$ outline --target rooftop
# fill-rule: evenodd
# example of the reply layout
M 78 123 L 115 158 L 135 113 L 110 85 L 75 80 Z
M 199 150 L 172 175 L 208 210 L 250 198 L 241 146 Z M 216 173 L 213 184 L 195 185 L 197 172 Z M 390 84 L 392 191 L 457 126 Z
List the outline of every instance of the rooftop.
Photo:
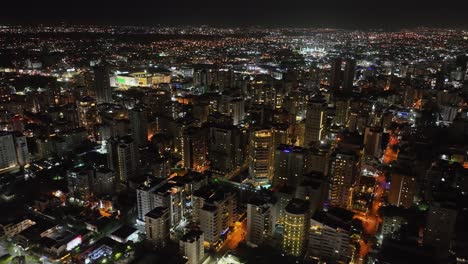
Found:
M 166 213 L 168 213 L 168 208 L 166 207 L 156 207 L 145 215 L 145 217 L 154 218 L 152 219 L 157 219 L 161 217 Z
M 288 203 L 285 209 L 285 211 L 291 214 L 298 214 L 296 215 L 302 214 L 306 214 L 309 210 L 309 202 L 304 200 L 294 198 Z

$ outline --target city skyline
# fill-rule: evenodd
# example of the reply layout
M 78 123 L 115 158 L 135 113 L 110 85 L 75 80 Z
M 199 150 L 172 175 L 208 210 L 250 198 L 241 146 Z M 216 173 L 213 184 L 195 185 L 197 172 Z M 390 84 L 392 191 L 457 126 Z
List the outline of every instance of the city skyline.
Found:
M 346 2 L 322 3 L 299 1 L 220 2 L 210 1 L 151 2 L 81 1 L 66 6 L 58 1 L 34 2 L 25 9 L 12 1 L 3 7 L 11 14 L 0 17 L 0 264 L 274 264 L 460 264 L 468 262 L 468 35 L 461 6 L 417 8 L 417 3 L 392 2 L 393 7 L 380 8 L 367 0 L 358 7 Z

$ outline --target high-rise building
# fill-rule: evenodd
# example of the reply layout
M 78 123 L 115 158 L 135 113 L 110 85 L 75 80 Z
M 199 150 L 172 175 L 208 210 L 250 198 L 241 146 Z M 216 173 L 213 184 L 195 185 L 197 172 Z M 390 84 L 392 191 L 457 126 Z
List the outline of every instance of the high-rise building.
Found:
M 204 258 L 204 235 L 202 231 L 198 230 L 192 230 L 183 235 L 179 242 L 180 248 L 181 253 L 187 258 L 187 264 L 199 264 Z
M 271 129 L 272 133 L 272 147 L 271 156 L 272 154 L 271 160 L 274 164 L 276 151 L 275 150 L 279 145 L 284 144 L 288 144 L 289 140 L 288 135 L 289 124 L 278 123 L 274 123 Z M 272 174 L 272 182 L 274 176 Z
M 146 235 L 147 239 L 154 243 L 155 245 L 160 246 L 164 246 L 169 239 L 170 235 L 170 225 L 169 208 L 165 207 L 156 207 L 149 212 L 145 214 L 144 219 L 145 217 L 145 225 Z
M 55 154 L 55 150 L 54 143 L 49 137 L 39 137 L 37 138 L 36 139 L 36 157 L 39 159 L 44 159 L 50 157 L 50 156 Z
M 137 219 L 140 221 L 144 222 L 145 219 L 144 216 L 153 209 L 155 208 L 153 198 L 152 190 L 157 186 L 155 183 L 151 182 L 145 182 L 140 186 L 136 189 L 137 203 Z M 159 182 L 157 183 L 160 185 L 163 183 Z
M 358 158 L 355 152 L 338 149 L 332 155 L 330 159 L 329 173 L 330 181 L 329 199 L 331 204 L 334 206 L 345 208 L 351 207 L 352 191 L 356 181 L 357 173 L 358 175 L 357 168 Z
M 110 103 L 112 102 L 112 89 L 110 83 L 109 69 L 107 65 L 99 65 L 94 67 L 95 81 L 95 86 L 96 100 L 97 102 Z
M 274 194 L 277 200 L 277 224 L 283 225 L 284 224 L 285 214 L 285 209 L 288 204 L 291 200 L 291 199 L 295 198 L 295 192 L 294 188 L 284 187 L 286 188 L 280 188 L 277 192 L 276 190 Z
M 283 124 L 277 123 L 273 125 L 272 130 L 272 139 L 273 137 L 272 143 L 272 147 L 275 148 L 279 146 L 281 144 L 288 144 L 288 131 L 289 127 L 287 124 Z
M 25 136 L 21 133 L 16 132 L 14 133 L 13 134 L 16 152 L 17 161 L 19 166 L 24 166 L 30 162 L 30 157 L 26 136 Z
M 154 157 L 156 158 L 150 160 L 149 163 L 150 168 L 152 173 L 150 174 L 156 178 L 162 179 L 167 178 L 170 173 L 172 167 L 171 166 L 169 158 L 165 157 Z
M 84 167 L 77 167 L 67 172 L 67 182 L 70 196 L 81 201 L 85 201 L 91 197 L 92 191 L 93 181 L 94 175 L 94 171 L 92 168 Z
M 273 186 L 281 185 L 285 184 L 291 187 L 296 187 L 302 183 L 303 177 L 305 170 L 307 154 L 304 148 L 288 145 L 280 145 L 275 151 Z
M 164 181 L 147 182 L 137 188 L 137 202 L 138 220 L 144 220 L 144 215 L 148 212 L 157 207 L 164 207 L 169 209 L 169 219 L 171 228 L 178 225 L 184 216 L 184 201 L 185 193 L 184 186 L 172 181 L 162 180 Z
M 239 98 L 240 99 L 235 99 L 231 100 L 228 104 L 228 115 L 232 117 L 233 121 L 233 125 L 237 125 L 244 119 L 245 115 L 245 102 L 243 99 Z
M 413 201 L 416 191 L 417 183 L 415 178 L 410 176 L 404 175 L 400 173 L 391 173 L 390 188 L 388 199 L 389 204 L 400 207 L 409 208 L 413 205 Z
M 317 172 L 323 173 L 321 174 L 327 175 L 328 171 L 328 148 L 311 148 L 308 151 L 307 164 L 306 168 L 310 171 Z
M 12 134 L 10 133 L 4 132 L 0 132 L 0 173 L 8 172 L 17 168 L 18 166 L 17 153 L 15 147 L 14 138 Z
M 309 235 L 308 246 L 308 257 L 321 260 L 325 263 L 349 263 L 352 258 L 353 252 L 351 241 L 350 234 L 344 230 L 339 228 L 334 228 L 318 221 L 312 219 Z
M 184 186 L 174 182 L 170 181 L 169 182 L 153 190 L 153 206 L 157 207 L 161 206 L 168 207 L 170 211 L 170 223 L 171 227 L 177 226 L 184 217 Z
M 222 173 L 227 173 L 235 169 L 236 167 L 241 165 L 244 158 L 241 142 L 241 132 L 238 128 L 234 126 L 213 125 L 208 129 L 210 130 L 209 137 L 209 152 L 210 170 Z
M 148 124 L 146 116 L 146 114 L 143 107 L 137 106 L 129 110 L 130 131 L 138 147 L 143 147 L 147 145 L 148 139 Z
M 109 169 L 113 170 L 117 173 L 117 177 L 119 181 L 125 183 L 137 176 L 137 169 L 138 163 L 136 146 L 133 139 L 129 136 L 123 136 L 125 137 L 115 138 L 109 140 L 108 145 L 108 165 Z
M 273 85 L 268 83 L 264 83 L 264 81 L 260 80 L 259 81 L 255 81 L 253 85 L 255 88 L 253 89 L 254 93 L 254 100 L 256 104 L 263 105 L 268 109 L 272 109 L 276 108 L 279 102 L 278 99 L 280 99 L 281 94 L 279 93 L 279 89 L 278 89 Z
M 335 102 L 335 116 L 333 122 L 338 125 L 345 127 L 347 126 L 349 118 L 350 110 L 350 100 L 348 99 L 337 99 Z
M 353 84 L 356 71 L 356 61 L 355 59 L 347 58 L 345 61 L 346 65 L 345 66 L 343 77 L 343 82 L 342 87 L 343 85 L 343 90 L 348 92 L 352 91 L 353 88 Z
M 382 128 L 378 127 L 366 127 L 365 131 L 364 140 L 364 153 L 366 156 L 378 158 L 382 155 Z
M 339 58 L 335 58 L 331 63 L 330 87 L 335 90 L 342 89 L 347 92 L 352 91 L 354 78 L 356 71 L 356 60 L 351 58 L 343 59 Z M 344 71 L 342 71 L 343 61 L 345 64 Z
M 402 226 L 408 223 L 407 218 L 405 215 L 406 210 L 400 207 L 391 206 L 387 206 L 382 208 L 378 211 L 382 218 L 382 223 L 381 225 L 379 238 L 381 242 L 382 241 L 387 238 L 392 238 L 396 232 L 400 230 Z
M 84 97 L 76 101 L 77 105 L 78 119 L 80 127 L 84 127 L 89 130 L 92 130 L 93 126 L 97 123 L 98 118 L 98 114 L 95 100 L 91 97 Z
M 107 168 L 102 167 L 104 168 L 98 168 L 95 173 L 94 186 L 94 193 L 98 195 L 110 195 L 115 193 L 116 191 L 116 181 L 115 172 Z
M 282 244 L 282 249 L 285 254 L 298 257 L 302 256 L 305 253 L 309 234 L 310 224 L 310 219 L 309 204 L 307 201 L 299 199 L 292 199 L 288 204 L 285 209 L 285 214 L 283 226 L 284 226 L 284 230 Z
M 263 184 L 268 182 L 271 180 L 273 167 L 272 169 L 272 133 L 270 129 L 262 129 L 258 130 L 252 131 L 250 143 L 249 164 L 249 174 L 252 178 L 255 183 Z
M 155 90 L 151 89 L 147 91 L 147 95 L 143 99 L 144 104 L 148 106 L 151 112 L 151 114 L 156 114 L 164 116 L 170 116 L 171 112 L 170 114 L 169 108 L 171 101 L 171 97 L 169 92 L 159 89 Z
M 309 201 L 310 207 L 310 212 L 312 216 L 318 209 L 322 208 L 323 204 L 327 199 L 326 187 L 325 180 L 323 173 L 315 172 L 310 172 L 312 173 L 305 174 L 302 183 L 296 188 L 295 193 L 295 198 L 304 200 Z
M 342 65 L 342 61 L 341 58 L 336 58 L 332 60 L 331 65 L 330 83 L 330 87 L 335 90 L 340 88 L 342 81 L 342 73 L 341 69 Z
M 181 151 L 182 157 L 182 161 L 184 168 L 193 169 L 196 171 L 203 171 L 206 169 L 208 161 L 207 160 L 207 136 L 205 130 L 206 129 L 193 127 L 189 127 L 184 130 L 182 134 Z
M 192 200 L 193 215 L 193 220 L 200 223 L 200 228 L 204 233 L 205 241 L 211 245 L 216 243 L 220 238 L 220 236 L 227 233 L 231 225 L 232 227 L 237 219 L 237 200 L 235 194 L 222 189 L 213 190 L 210 186 L 206 186 L 193 193 Z
M 199 121 L 201 123 L 205 123 L 208 121 L 208 117 L 210 113 L 210 107 L 209 103 L 205 102 L 198 102 L 191 105 L 192 109 L 191 113 L 193 117 Z
M 323 137 L 324 130 L 326 122 L 326 110 L 327 106 L 324 100 L 318 99 L 313 99 L 308 102 L 307 107 L 305 126 L 304 145 L 306 146 L 312 143 L 320 141 Z
M 131 125 L 129 120 L 120 118 L 103 118 L 103 123 L 99 125 L 98 126 L 98 137 L 101 142 L 106 141 L 113 137 L 123 137 L 129 134 L 130 128 Z
M 275 229 L 277 215 L 276 200 L 273 196 L 269 194 L 263 195 L 257 195 L 250 199 L 250 200 L 247 204 L 247 232 L 246 241 L 251 245 L 257 246 L 262 244 L 265 240 L 272 236 Z
M 449 254 L 454 236 L 455 227 L 457 216 L 457 211 L 447 206 L 434 205 L 430 207 L 427 215 L 425 232 L 424 233 L 424 244 L 430 245 L 435 247 L 439 261 L 446 261 Z

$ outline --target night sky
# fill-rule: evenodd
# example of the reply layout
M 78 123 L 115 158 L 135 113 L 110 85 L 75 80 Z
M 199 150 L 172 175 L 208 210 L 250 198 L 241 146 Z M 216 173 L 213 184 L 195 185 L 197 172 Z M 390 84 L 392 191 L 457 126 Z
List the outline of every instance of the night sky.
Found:
M 0 23 L 50 23 L 63 22 L 68 23 L 152 25 L 161 24 L 175 25 L 200 24 L 223 25 L 230 26 L 234 25 L 245 26 L 251 25 L 274 26 L 305 26 L 355 28 L 394 28 L 424 26 L 431 26 L 468 28 L 468 1 L 458 0 L 433 1 L 411 0 L 389 0 L 385 1 L 377 0 L 372 1 L 368 0 L 355 1 L 351 0 L 324 0 L 320 1 L 308 0 L 242 0 L 238 1 L 220 0 L 168 0 L 164 1 L 154 0 L 138 0 L 134 1 L 110 0 L 40 1 L 3 1 L 0 5 Z

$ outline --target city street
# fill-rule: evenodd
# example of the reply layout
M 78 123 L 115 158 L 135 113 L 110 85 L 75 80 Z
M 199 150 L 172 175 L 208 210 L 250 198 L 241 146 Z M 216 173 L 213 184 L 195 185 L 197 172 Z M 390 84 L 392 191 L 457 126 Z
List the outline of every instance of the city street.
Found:
M 244 222 L 236 222 L 234 227 L 232 231 L 228 236 L 228 237 L 219 251 L 220 254 L 222 255 L 227 252 L 227 250 L 235 251 L 235 250 L 241 241 L 245 239 L 246 231 L 246 220 L 242 221 Z

